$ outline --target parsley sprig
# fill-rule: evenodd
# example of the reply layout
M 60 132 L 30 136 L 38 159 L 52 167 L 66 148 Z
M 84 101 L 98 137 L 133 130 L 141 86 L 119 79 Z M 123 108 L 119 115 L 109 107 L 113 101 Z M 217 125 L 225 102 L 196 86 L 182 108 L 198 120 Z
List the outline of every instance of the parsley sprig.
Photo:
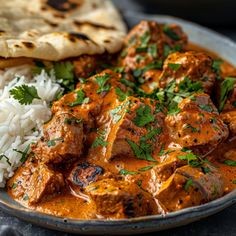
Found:
M 111 76 L 110 74 L 103 74 L 105 75 L 100 75 L 95 77 L 95 82 L 99 85 L 99 89 L 96 92 L 99 94 L 103 92 L 108 92 L 110 90 L 111 86 L 110 84 L 107 84 L 108 80 L 112 77 Z

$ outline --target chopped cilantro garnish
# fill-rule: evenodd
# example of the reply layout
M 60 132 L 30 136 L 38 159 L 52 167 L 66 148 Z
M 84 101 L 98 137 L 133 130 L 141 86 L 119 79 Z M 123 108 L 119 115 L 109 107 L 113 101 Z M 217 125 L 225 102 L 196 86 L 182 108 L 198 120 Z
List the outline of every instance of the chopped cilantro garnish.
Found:
M 119 171 L 119 174 L 124 175 L 132 175 L 139 174 L 139 172 L 135 171 L 130 171 L 123 169 Z
M 149 123 L 154 121 L 154 117 L 152 113 L 151 108 L 149 105 L 139 105 L 141 106 L 137 109 L 136 110 L 136 117 L 132 120 L 135 125 L 139 127 L 142 127 L 148 124 Z
M 70 125 L 74 122 L 78 124 L 82 122 L 82 119 L 78 119 L 74 117 L 72 118 L 65 118 L 64 123 L 69 124 Z
M 180 39 L 179 35 L 172 30 L 169 26 L 165 25 L 163 28 L 163 32 L 172 39 L 176 41 Z
M 98 148 L 96 147 L 100 146 L 104 147 L 108 145 L 108 142 L 104 140 L 105 138 L 105 136 L 106 132 L 104 131 L 98 131 L 98 135 L 100 136 L 96 137 L 96 139 L 94 141 L 92 145 L 92 148 Z
M 47 146 L 50 147 L 55 146 L 57 141 L 63 142 L 63 138 L 56 138 L 51 140 L 50 139 L 47 143 Z
M 221 82 L 220 89 L 220 98 L 219 111 L 221 112 L 224 108 L 226 102 L 234 87 L 235 81 L 236 83 L 236 78 L 231 77 L 227 77 L 227 79 L 226 77 L 222 83 Z
M 236 161 L 230 160 L 226 160 L 223 162 L 227 165 L 232 166 L 236 166 Z
M 155 166 L 157 165 L 155 164 L 151 164 L 153 165 L 149 165 L 145 167 L 141 167 L 143 168 L 138 169 L 138 171 L 143 172 L 147 171 L 151 169 Z
M 88 103 L 90 99 L 87 97 L 85 97 L 85 92 L 81 89 L 79 90 L 78 90 L 74 93 L 76 93 L 76 97 L 75 101 L 68 105 L 71 107 L 73 107 L 79 105 Z
M 181 64 L 179 64 L 169 63 L 168 66 L 169 68 L 175 71 L 176 71 L 180 68 Z
M 108 80 L 112 77 L 111 76 L 110 74 L 103 74 L 105 75 L 100 75 L 95 77 L 95 82 L 99 85 L 99 89 L 96 91 L 98 94 L 104 92 L 108 92 L 110 90 L 111 86 L 110 84 L 107 84 Z
M 188 179 L 185 184 L 184 187 L 184 189 L 187 193 L 189 190 L 190 186 L 193 186 L 193 182 L 192 179 Z
M 10 90 L 10 94 L 12 95 L 14 99 L 18 100 L 20 104 L 25 105 L 31 104 L 34 99 L 40 99 L 39 95 L 38 97 L 37 89 L 33 86 L 29 86 L 25 84 L 22 84 L 24 85 L 14 87 L 14 88 Z
M 232 180 L 232 183 L 235 184 L 236 184 L 236 180 Z
M 12 149 L 15 151 L 21 154 L 22 154 L 22 156 L 20 160 L 20 162 L 24 163 L 27 159 L 28 153 L 30 149 L 30 144 L 28 144 L 25 149 L 24 151 L 16 150 L 18 149 Z
M 157 45 L 155 44 L 151 44 L 148 48 L 148 53 L 150 54 L 153 59 L 157 58 L 158 54 L 157 53 Z
M 202 166 L 201 168 L 205 175 L 206 174 L 212 171 L 211 170 L 210 168 L 206 166 Z
M 223 60 L 219 59 L 217 59 L 213 61 L 212 68 L 215 72 L 219 74 L 221 71 L 221 67 L 220 69 L 222 62 L 223 64 Z
M 207 112 L 212 112 L 213 110 L 212 106 L 208 104 L 207 105 L 203 104 L 200 104 L 199 107 L 203 110 Z
M 198 161 L 198 156 L 190 152 L 186 153 L 186 155 L 181 155 L 177 156 L 178 158 L 182 160 L 186 160 L 188 163 L 188 165 L 195 166 L 199 166 L 200 164 Z
M 29 200 L 29 198 L 28 194 L 25 194 L 22 199 L 25 201 Z
M 149 32 L 147 31 L 142 35 L 140 36 L 141 46 L 142 47 L 146 47 L 149 42 L 151 38 L 151 36 Z
M 127 105 L 131 104 L 130 103 L 130 101 L 126 101 L 126 102 L 118 106 L 112 110 L 110 112 L 111 115 L 115 124 L 116 123 L 121 119 L 125 112 L 127 112 L 127 108 L 126 110 Z
M 197 128 L 192 126 L 193 125 L 187 124 L 183 127 L 186 129 L 190 129 L 192 133 L 200 132 L 200 128 L 198 126 Z

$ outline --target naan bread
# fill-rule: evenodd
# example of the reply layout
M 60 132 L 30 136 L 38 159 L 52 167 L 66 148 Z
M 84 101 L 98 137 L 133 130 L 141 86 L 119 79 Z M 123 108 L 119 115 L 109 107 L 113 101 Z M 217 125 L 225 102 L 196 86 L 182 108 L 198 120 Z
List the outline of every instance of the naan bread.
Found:
M 117 52 L 122 46 L 123 39 L 126 32 L 126 28 L 120 15 L 113 5 L 109 0 L 0 0 L 0 57 L 7 58 L 15 58 L 22 57 L 35 58 L 55 61 L 71 57 L 75 57 L 83 54 L 87 54 L 91 55 L 104 53 L 106 51 L 113 53 Z

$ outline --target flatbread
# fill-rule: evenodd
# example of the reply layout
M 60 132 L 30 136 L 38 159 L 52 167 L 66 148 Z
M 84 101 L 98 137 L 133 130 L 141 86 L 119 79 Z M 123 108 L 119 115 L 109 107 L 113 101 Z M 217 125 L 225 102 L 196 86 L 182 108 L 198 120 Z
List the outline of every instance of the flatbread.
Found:
M 0 0 L 0 57 L 6 58 L 25 57 L 56 61 L 71 57 L 75 57 L 83 54 L 87 54 L 91 55 L 104 53 L 106 51 L 110 53 L 114 53 L 121 49 L 126 30 L 126 28 L 119 13 L 109 0 Z

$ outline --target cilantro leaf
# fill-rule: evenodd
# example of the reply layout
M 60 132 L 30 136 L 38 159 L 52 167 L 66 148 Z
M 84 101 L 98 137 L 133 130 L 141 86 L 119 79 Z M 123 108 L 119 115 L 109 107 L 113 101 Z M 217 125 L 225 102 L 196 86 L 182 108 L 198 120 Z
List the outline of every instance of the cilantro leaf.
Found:
M 99 136 L 97 137 L 96 138 L 93 143 L 91 147 L 94 148 L 98 148 L 96 147 L 100 146 L 104 147 L 108 145 L 108 142 L 104 140 L 105 138 L 105 131 L 98 131 Z
M 25 105 L 31 104 L 34 99 L 40 99 L 39 95 L 38 97 L 37 89 L 33 86 L 29 86 L 25 84 L 22 84 L 24 85 L 14 87 L 14 88 L 10 90 L 10 94 L 12 95 L 14 99 L 18 100 L 20 104 Z
M 148 48 L 148 53 L 150 54 L 153 59 L 157 58 L 158 54 L 157 53 L 157 45 L 155 44 L 151 44 Z
M 232 166 L 236 166 L 236 161 L 230 160 L 226 160 L 223 162 L 227 165 Z
M 137 109 L 136 110 L 136 117 L 132 120 L 135 125 L 139 127 L 142 127 L 148 124 L 149 123 L 154 121 L 154 117 L 151 111 L 151 107 L 147 105 L 142 105 Z
M 184 187 L 184 189 L 187 193 L 189 191 L 189 187 L 192 186 L 193 186 L 193 182 L 192 179 L 188 179 L 185 184 Z
M 96 91 L 98 94 L 104 92 L 106 92 L 110 90 L 111 86 L 110 84 L 106 84 L 107 82 L 111 77 L 111 75 L 109 74 L 103 74 L 105 75 L 96 76 L 95 78 L 95 82 L 99 85 L 99 89 Z
M 119 174 L 124 175 L 132 175 L 139 174 L 139 172 L 135 171 L 130 171 L 123 169 L 122 168 L 119 172 Z
M 55 146 L 57 141 L 63 142 L 63 138 L 56 138 L 51 140 L 50 139 L 47 143 L 47 146 L 50 147 Z
M 177 71 L 181 66 L 181 64 L 169 63 L 168 66 L 169 68 L 175 71 Z
M 163 28 L 163 31 L 167 36 L 176 41 L 180 39 L 180 36 L 172 30 L 169 26 L 165 25 Z
M 213 110 L 212 106 L 208 104 L 207 105 L 203 104 L 200 104 L 199 107 L 203 110 L 207 112 L 212 112 Z
M 236 184 L 236 180 L 232 180 L 232 183 L 235 184 Z
M 219 59 L 217 59 L 213 61 L 212 67 L 213 71 L 215 71 L 218 75 L 220 73 L 221 69 L 221 67 L 220 69 L 222 62 L 223 64 L 223 60 Z
M 119 97 L 119 101 L 124 101 L 127 97 L 128 95 L 122 91 L 118 86 L 115 90 L 116 95 L 120 96 Z
M 28 153 L 30 149 L 30 144 L 28 144 L 25 149 L 24 151 L 20 151 L 16 149 L 13 149 L 13 151 L 15 151 L 21 154 L 22 154 L 22 156 L 20 160 L 20 162 L 24 163 L 27 159 Z
M 220 100 L 219 111 L 221 112 L 224 108 L 226 102 L 228 98 L 228 97 L 232 91 L 234 87 L 235 81 L 236 83 L 236 78 L 231 77 L 227 77 L 227 79 L 226 77 L 222 83 L 221 82 L 220 89 Z
M 77 90 L 76 93 L 76 98 L 74 102 L 68 105 L 71 107 L 75 107 L 74 106 L 85 104 L 88 103 L 90 99 L 87 97 L 85 97 L 85 92 L 81 89 L 79 90 Z

